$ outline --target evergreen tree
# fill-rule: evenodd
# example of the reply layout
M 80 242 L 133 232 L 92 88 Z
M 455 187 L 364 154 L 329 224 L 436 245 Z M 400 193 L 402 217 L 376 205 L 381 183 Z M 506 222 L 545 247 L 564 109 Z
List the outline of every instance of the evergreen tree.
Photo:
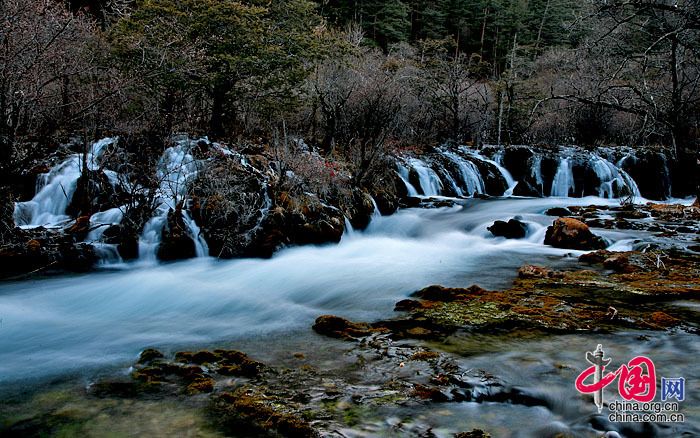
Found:
M 112 38 L 118 57 L 138 74 L 142 75 L 150 91 L 159 97 L 161 112 L 165 119 L 165 131 L 172 128 L 170 119 L 179 98 L 197 95 L 209 111 L 208 133 L 214 137 L 223 136 L 228 125 L 236 123 L 236 103 L 248 96 L 253 96 L 256 104 L 264 103 L 270 99 L 274 100 L 270 107 L 280 106 L 291 95 L 288 89 L 304 77 L 306 61 L 317 57 L 324 47 L 323 41 L 313 29 L 320 29 L 321 19 L 314 13 L 315 5 L 307 0 L 261 0 L 241 2 L 230 0 L 145 0 L 138 4 L 135 12 L 118 23 L 112 31 Z

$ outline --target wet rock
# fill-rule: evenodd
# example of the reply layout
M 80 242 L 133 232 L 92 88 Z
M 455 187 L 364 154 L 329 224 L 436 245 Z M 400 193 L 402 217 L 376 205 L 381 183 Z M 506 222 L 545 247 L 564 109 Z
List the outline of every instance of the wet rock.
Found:
M 77 241 L 83 241 L 87 236 L 90 230 L 90 216 L 79 216 L 76 220 L 71 226 L 66 229 L 66 233 L 70 234 Z
M 76 244 L 66 245 L 60 249 L 61 265 L 64 269 L 74 272 L 88 272 L 93 268 L 99 259 L 92 245 L 81 243 Z
M 15 230 L 12 241 L 8 244 L 0 245 L 0 274 L 7 276 L 37 272 L 58 271 L 62 270 L 76 272 L 85 272 L 93 268 L 98 258 L 92 245 L 83 243 L 75 243 L 72 237 L 60 231 L 37 228 L 30 230 Z
M 352 193 L 350 205 L 346 206 L 343 208 L 348 214 L 350 222 L 354 229 L 364 230 L 368 226 L 375 209 L 373 199 L 370 194 L 356 188 Z
M 542 195 L 540 188 L 531 184 L 529 181 L 523 180 L 519 180 L 516 186 L 513 191 L 513 195 L 517 196 L 530 197 L 541 197 Z
M 647 212 L 632 208 L 634 209 L 628 209 L 617 212 L 615 216 L 620 219 L 643 219 L 649 217 L 649 215 Z
M 322 315 L 317 318 L 313 326 L 313 330 L 320 334 L 332 337 L 347 339 L 349 339 L 366 336 L 378 331 L 367 324 L 363 323 L 355 323 L 339 317 L 331 315 Z
M 111 244 L 116 244 L 119 253 L 123 260 L 133 260 L 139 258 L 139 233 L 132 227 L 122 224 L 109 226 L 103 233 L 103 242 Z
M 560 217 L 571 216 L 573 215 L 572 211 L 567 208 L 563 207 L 554 207 L 545 211 L 545 214 L 549 216 L 556 216 Z
M 167 217 L 167 223 L 162 231 L 161 242 L 158 248 L 158 258 L 163 261 L 170 261 L 188 259 L 196 256 L 195 244 L 192 236 L 190 236 L 188 229 L 184 222 L 182 208 L 181 205 L 174 210 L 170 210 Z
M 518 269 L 518 278 L 523 279 L 551 278 L 560 278 L 563 276 L 560 272 L 551 270 L 551 269 L 545 267 L 533 265 L 525 265 Z
M 473 285 L 468 288 L 449 288 L 438 285 L 432 285 L 413 293 L 412 296 L 420 298 L 424 300 L 433 301 L 449 302 L 462 299 L 466 296 L 478 295 L 487 293 L 489 292 L 476 285 Z
M 455 434 L 453 438 L 491 438 L 491 435 L 487 433 L 480 429 L 473 429 L 472 431 L 466 432 L 460 432 Z
M 89 170 L 83 172 L 76 183 L 76 187 L 66 211 L 66 213 L 74 217 L 89 216 L 100 211 L 104 211 L 121 205 L 121 193 L 112 185 L 107 176 L 103 171 L 97 171 Z
M 598 236 L 594 235 L 586 224 L 578 220 L 571 218 L 560 218 L 555 220 L 552 226 L 548 227 L 545 237 L 544 243 L 558 248 L 584 250 L 601 249 L 607 246 L 604 240 Z
M 217 420 L 225 430 L 237 435 L 258 436 L 266 435 L 273 431 L 281 436 L 298 438 L 315 437 L 319 436 L 318 432 L 305 420 L 295 414 L 285 411 L 274 405 L 264 398 L 243 390 L 232 392 L 226 392 L 217 396 L 214 401 L 213 412 L 217 415 Z
M 138 363 L 141 364 L 148 364 L 155 360 L 164 358 L 164 355 L 159 351 L 155 349 L 150 349 L 150 348 L 141 352 Z
M 511 219 L 507 222 L 503 221 L 495 221 L 494 224 L 487 228 L 495 237 L 504 237 L 508 239 L 518 239 L 526 237 L 528 229 L 527 224 L 516 219 Z

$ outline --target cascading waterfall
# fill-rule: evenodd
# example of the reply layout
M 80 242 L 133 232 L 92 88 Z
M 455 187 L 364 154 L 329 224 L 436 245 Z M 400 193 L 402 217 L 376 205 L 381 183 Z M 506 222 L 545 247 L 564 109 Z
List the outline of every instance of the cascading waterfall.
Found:
M 570 192 L 575 190 L 573 174 L 572 168 L 573 164 L 569 157 L 561 157 L 558 168 L 554 177 L 550 195 L 554 197 L 568 197 Z
M 157 193 L 157 205 L 154 215 L 145 225 L 139 242 L 139 258 L 143 260 L 155 261 L 157 257 L 157 251 L 162 239 L 162 231 L 167 222 L 168 215 L 171 210 L 176 210 L 178 205 L 186 201 L 188 185 L 196 176 L 198 172 L 198 163 L 191 153 L 192 148 L 197 144 L 198 140 L 183 139 L 177 141 L 175 145 L 165 150 L 158 164 L 157 177 L 160 183 Z M 197 256 L 208 256 L 208 246 L 194 220 L 183 210 L 183 221 L 191 238 L 193 239 Z
M 452 152 L 446 151 L 441 151 L 442 154 L 456 164 L 461 173 L 462 181 L 466 187 L 466 193 L 460 189 L 457 193 L 460 195 L 472 196 L 475 192 L 481 194 L 485 193 L 485 183 L 478 169 L 475 164 Z
M 420 195 L 416 189 L 409 181 L 409 169 L 400 162 L 397 162 L 397 167 L 399 175 L 406 187 L 409 196 L 414 197 Z
M 539 154 L 535 154 L 531 160 L 531 175 L 535 180 L 537 184 L 540 191 L 544 194 L 544 180 L 542 174 L 542 156 Z
M 90 218 L 90 230 L 84 241 L 91 244 L 95 250 L 100 260 L 100 264 L 107 265 L 119 263 L 123 261 L 120 255 L 116 244 L 109 244 L 101 241 L 104 233 L 109 227 L 121 223 L 123 216 L 124 207 L 119 208 L 114 208 L 93 214 Z
M 410 166 L 415 170 L 419 177 L 419 182 L 424 195 L 429 196 L 437 196 L 441 194 L 442 188 L 442 182 L 434 170 L 421 160 L 412 157 L 409 161 Z
M 443 194 L 443 188 L 449 188 L 458 196 L 469 196 L 486 193 L 486 179 L 492 175 L 482 175 L 481 170 L 485 169 L 480 163 L 488 164 L 488 168 L 498 171 L 508 186 L 502 196 L 511 196 L 518 183 L 507 168 L 503 166 L 505 150 L 501 149 L 495 152 L 492 160 L 477 152 L 461 146 L 456 152 L 443 147 L 428 155 L 427 159 L 410 158 L 404 159 L 397 163 L 398 173 L 406 185 L 410 196 L 415 196 L 419 191 L 408 181 L 412 171 L 418 175 L 420 186 L 426 196 Z M 584 191 L 582 187 L 577 194 L 574 176 L 574 166 L 578 169 L 583 168 L 596 174 L 599 182 L 598 186 L 594 188 L 600 197 L 614 198 L 628 194 L 641 199 L 641 193 L 634 179 L 621 167 L 624 162 L 624 157 L 617 165 L 596 153 L 580 151 L 573 147 L 564 149 L 560 156 L 557 168 L 553 177 L 549 195 L 555 197 L 568 197 L 580 194 Z M 543 161 L 546 155 L 536 150 L 526 164 L 529 169 L 526 174 L 532 184 L 543 194 L 545 184 Z M 584 190 L 589 193 L 588 187 Z
M 641 197 L 639 189 L 637 185 L 631 177 L 623 170 L 617 167 L 608 160 L 597 155 L 593 155 L 590 160 L 591 167 L 594 171 L 600 180 L 599 193 L 600 197 L 614 198 L 616 193 L 615 184 L 619 187 L 625 187 L 629 194 L 635 197 Z
M 506 182 L 508 187 L 502 196 L 512 196 L 515 187 L 517 183 L 512 176 L 510 172 L 497 161 L 486 158 L 481 155 L 477 152 L 468 150 L 464 148 L 462 148 L 463 151 L 473 156 L 478 159 L 491 164 L 497 168 L 502 175 Z
M 66 210 L 76 189 L 78 180 L 82 173 L 83 154 L 78 153 L 72 155 L 48 173 L 40 176 L 37 181 L 37 193 L 31 201 L 15 203 L 14 220 L 17 226 L 28 228 L 34 228 L 39 226 L 52 227 L 64 226 L 71 218 L 66 214 Z M 106 138 L 92 144 L 85 158 L 87 168 L 94 171 L 99 169 L 99 159 L 107 147 L 118 140 L 114 138 Z

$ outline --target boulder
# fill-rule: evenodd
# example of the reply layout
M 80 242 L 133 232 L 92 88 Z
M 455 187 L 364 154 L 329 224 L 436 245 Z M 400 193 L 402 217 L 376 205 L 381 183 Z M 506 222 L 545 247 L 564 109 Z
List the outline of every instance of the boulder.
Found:
M 73 217 L 88 216 L 100 211 L 104 211 L 121 205 L 121 194 L 113 187 L 106 174 L 101 171 L 87 171 L 80 176 L 76 184 L 76 189 L 65 212 Z
M 571 216 L 573 213 L 568 209 L 564 207 L 554 207 L 545 211 L 545 214 L 549 216 L 559 216 L 557 217 Z
M 78 217 L 74 223 L 66 229 L 66 233 L 74 237 L 75 241 L 83 241 L 89 233 L 90 229 L 90 216 L 87 215 Z
M 544 244 L 559 248 L 581 250 L 587 250 L 602 249 L 607 246 L 605 242 L 601 237 L 594 235 L 586 224 L 578 220 L 571 218 L 557 218 L 551 226 L 547 228 Z
M 179 207 L 168 212 L 167 225 L 163 228 L 161 236 L 162 239 L 158 249 L 158 259 L 165 261 L 171 261 L 192 258 L 196 256 L 196 249 L 195 244 L 192 238 L 189 234 L 183 220 L 182 211 Z
M 120 224 L 110 226 L 105 230 L 102 237 L 105 243 L 116 244 L 119 253 L 123 260 L 133 260 L 139 258 L 139 233 L 131 227 L 124 224 Z
M 541 197 L 542 195 L 541 191 L 534 185 L 530 182 L 526 180 L 519 180 L 513 191 L 513 195 L 517 196 L 530 197 Z
M 367 324 L 363 323 L 354 323 L 343 318 L 331 315 L 322 315 L 317 318 L 312 328 L 318 333 L 326 336 L 340 338 L 349 339 L 367 336 L 376 331 Z
M 495 221 L 493 225 L 487 228 L 495 237 L 504 237 L 508 239 L 516 239 L 523 238 L 527 235 L 528 225 L 516 219 L 511 219 L 507 222 L 503 221 Z

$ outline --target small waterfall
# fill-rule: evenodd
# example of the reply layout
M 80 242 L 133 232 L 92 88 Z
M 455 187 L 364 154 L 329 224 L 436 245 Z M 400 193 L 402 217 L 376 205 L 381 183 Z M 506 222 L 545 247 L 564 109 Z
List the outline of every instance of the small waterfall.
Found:
M 101 241 L 104 233 L 109 227 L 121 223 L 123 216 L 123 212 L 122 208 L 113 208 L 92 215 L 89 222 L 90 226 L 90 230 L 84 241 L 91 244 L 100 260 L 100 265 L 111 265 L 123 262 L 116 244 L 109 244 Z
M 413 158 L 409 160 L 410 166 L 416 171 L 419 177 L 419 182 L 424 195 L 429 196 L 437 196 L 441 194 L 442 187 L 442 183 L 435 171 L 422 161 L 418 159 Z
M 405 185 L 409 196 L 414 197 L 418 196 L 419 194 L 415 187 L 409 182 L 409 169 L 405 166 L 399 162 L 397 162 L 398 173 Z
M 572 168 L 572 164 L 569 157 L 562 157 L 561 159 L 553 181 L 550 195 L 554 197 L 568 197 L 570 192 L 571 191 L 575 190 Z
M 201 232 L 200 227 L 196 223 L 191 217 L 188 211 L 183 210 L 182 212 L 184 224 L 188 229 L 191 236 L 195 244 L 195 253 L 197 257 L 205 257 L 209 255 L 209 250 L 208 245 Z
M 540 192 L 544 193 L 544 180 L 542 174 L 542 155 L 538 153 L 532 156 L 531 169 L 531 175 L 534 179 L 539 188 Z
M 90 218 L 90 231 L 85 240 L 87 242 L 97 242 L 101 240 L 104 233 L 109 226 L 116 225 L 122 222 L 123 212 L 121 208 L 113 208 L 111 209 L 93 214 Z
M 342 240 L 343 239 L 351 238 L 356 235 L 356 232 L 353 227 L 348 217 L 344 215 L 344 232 L 342 236 Z
M 475 193 L 481 194 L 485 192 L 485 184 L 479 171 L 475 164 L 452 152 L 446 151 L 441 151 L 442 154 L 456 164 L 460 172 L 464 186 L 466 187 L 466 192 L 459 190 L 459 195 L 471 196 Z
M 608 160 L 597 155 L 593 155 L 590 160 L 591 166 L 593 170 L 596 174 L 600 181 L 599 192 L 600 197 L 614 198 L 616 194 L 615 183 L 622 187 L 626 187 L 630 194 L 636 197 L 641 197 L 637 184 L 634 181 L 625 171 L 617 167 Z
M 486 158 L 477 152 L 468 150 L 464 148 L 462 148 L 463 151 L 477 158 L 478 159 L 491 164 L 497 168 L 502 175 L 506 182 L 508 187 L 504 192 L 503 196 L 512 196 L 515 187 L 517 183 L 512 176 L 510 172 L 497 161 Z M 499 151 L 499 153 L 503 154 L 503 151 Z M 498 157 L 498 152 L 495 156 Z M 501 159 L 502 161 L 502 154 Z
M 187 200 L 187 192 L 189 183 L 196 177 L 198 170 L 198 163 L 191 153 L 192 148 L 197 144 L 198 140 L 183 139 L 177 141 L 175 145 L 165 150 L 158 164 L 157 177 L 160 183 L 157 193 L 157 205 L 154 216 L 145 224 L 139 243 L 139 258 L 144 260 L 153 261 L 157 260 L 157 251 L 161 241 L 163 228 L 167 222 L 168 215 L 171 210 L 175 211 L 179 205 Z M 188 229 L 188 233 L 194 242 L 197 256 L 208 256 L 208 249 L 197 225 L 187 212 L 183 211 L 183 221 Z
M 17 226 L 32 228 L 40 226 L 55 227 L 64 225 L 71 218 L 65 213 L 76 189 L 78 180 L 82 173 L 83 154 L 73 154 L 60 164 L 56 166 L 47 174 L 41 175 L 37 181 L 37 193 L 31 201 L 15 203 L 14 220 Z M 105 138 L 91 145 L 86 158 L 86 163 L 89 170 L 99 170 L 99 160 L 106 147 L 116 142 L 117 138 Z

